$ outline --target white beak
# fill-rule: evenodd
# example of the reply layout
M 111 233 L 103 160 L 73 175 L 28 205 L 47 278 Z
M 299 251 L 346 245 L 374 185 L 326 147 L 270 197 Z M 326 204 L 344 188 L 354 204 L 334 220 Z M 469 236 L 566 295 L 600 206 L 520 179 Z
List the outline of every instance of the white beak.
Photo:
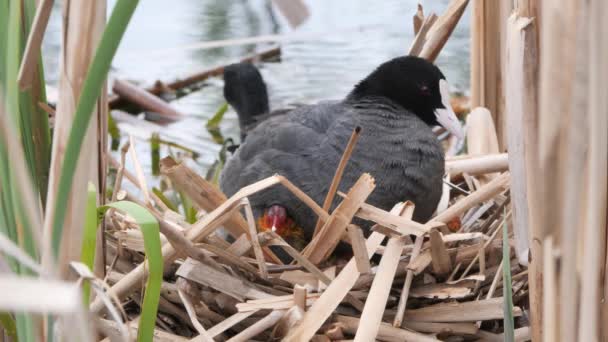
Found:
M 458 119 L 452 109 L 450 104 L 449 97 L 449 87 L 448 82 L 442 79 L 439 83 L 440 94 L 442 103 L 445 108 L 438 108 L 434 111 L 436 118 L 437 122 L 453 135 L 460 139 L 464 137 L 463 131 L 460 123 Z

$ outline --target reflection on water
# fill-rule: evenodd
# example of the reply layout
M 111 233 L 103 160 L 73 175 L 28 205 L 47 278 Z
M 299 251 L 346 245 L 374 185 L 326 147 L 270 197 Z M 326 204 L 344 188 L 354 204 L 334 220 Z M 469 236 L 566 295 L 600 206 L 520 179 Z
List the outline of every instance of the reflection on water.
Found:
M 260 67 L 269 89 L 272 109 L 289 103 L 310 102 L 326 99 L 338 99 L 344 96 L 354 84 L 382 62 L 406 52 L 413 38 L 412 19 L 418 1 L 402 0 L 387 0 L 376 2 L 364 0 L 305 0 L 312 16 L 296 31 L 310 34 L 307 40 L 288 41 L 282 44 L 281 63 L 263 63 Z M 149 84 L 157 79 L 168 81 L 226 62 L 256 50 L 254 45 L 234 46 L 203 50 L 179 49 L 197 42 L 275 34 L 289 34 L 292 30 L 281 15 L 274 12 L 269 0 L 183 0 L 177 1 L 147 0 L 140 3 L 113 63 L 112 76 Z M 170 140 L 189 147 L 202 154 L 198 161 L 201 173 L 214 161 L 220 148 L 205 129 L 205 123 L 224 102 L 221 79 L 210 79 L 202 89 L 173 102 L 173 106 L 186 115 L 186 119 L 166 127 L 158 128 L 163 139 Z M 437 62 L 455 90 L 468 89 L 469 69 L 469 19 L 467 13 L 446 45 Z M 49 82 L 57 81 L 61 10 L 56 4 L 44 44 L 45 64 Z M 238 138 L 236 115 L 231 109 L 226 115 L 220 127 L 224 137 Z M 425 13 L 440 13 L 447 6 L 448 0 L 423 0 Z M 141 161 L 147 169 L 150 163 L 148 144 L 143 141 L 137 145 Z M 137 138 L 146 139 L 150 134 L 134 128 L 132 132 Z M 115 1 L 109 1 L 109 9 Z

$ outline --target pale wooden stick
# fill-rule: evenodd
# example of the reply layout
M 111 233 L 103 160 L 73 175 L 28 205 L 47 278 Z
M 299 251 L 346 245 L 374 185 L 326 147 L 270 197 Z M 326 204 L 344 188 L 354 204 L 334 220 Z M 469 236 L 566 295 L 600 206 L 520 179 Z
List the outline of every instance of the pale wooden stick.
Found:
M 355 337 L 355 342 L 369 341 L 374 339 L 378 333 L 382 320 L 391 287 L 405 241 L 402 237 L 394 237 L 389 239 L 368 295 L 364 309 L 361 315 L 361 319 L 362 323 L 357 330 Z M 411 220 L 414 210 L 414 205 L 410 202 L 405 202 L 401 215 Z
M 486 299 L 491 299 L 497 286 L 502 277 L 502 269 L 504 264 L 504 260 L 502 260 L 496 272 L 495 276 L 493 280 L 486 296 Z
M 129 135 L 129 145 L 131 146 L 130 150 L 131 159 L 133 163 L 135 170 L 137 178 L 137 183 L 139 187 L 143 194 L 144 199 L 147 206 L 151 206 L 151 199 L 148 188 L 143 169 L 138 159 L 134 140 L 132 135 Z M 162 201 L 160 202 L 164 205 Z
M 228 340 L 227 342 L 244 342 L 248 341 L 262 332 L 276 324 L 281 318 L 285 312 L 285 310 L 277 310 L 271 312 L 265 317 L 248 328 L 244 330 L 237 335 Z
M 557 336 L 558 329 L 557 324 L 557 285 L 556 265 L 555 264 L 553 245 L 553 240 L 552 236 L 549 236 L 544 240 L 542 249 L 543 251 L 543 290 L 544 296 L 542 303 L 542 315 L 543 319 L 542 324 L 542 341 L 549 342 L 558 341 Z
M 18 75 L 18 82 L 19 86 L 22 91 L 29 89 L 31 85 L 40 54 L 43 37 L 50 17 L 54 2 L 54 0 L 40 0 L 38 5 L 24 52 Z
M 348 141 L 338 165 L 328 191 L 322 207 L 324 210 L 329 212 L 329 210 L 333 201 L 344 171 L 352 153 L 361 132 L 361 129 L 358 125 L 353 131 Z M 320 217 L 317 222 L 314 230 L 313 237 L 318 234 L 323 224 L 323 221 Z
M 393 322 L 393 327 L 401 327 L 403 320 L 403 318 L 406 307 L 410 289 L 414 274 L 414 271 L 408 270 L 406 274 L 405 282 L 404 282 L 399 301 L 397 311 L 397 313 Z M 411 255 L 410 260 L 413 260 L 419 255 L 424 239 L 423 237 L 416 237 L 413 250 Z

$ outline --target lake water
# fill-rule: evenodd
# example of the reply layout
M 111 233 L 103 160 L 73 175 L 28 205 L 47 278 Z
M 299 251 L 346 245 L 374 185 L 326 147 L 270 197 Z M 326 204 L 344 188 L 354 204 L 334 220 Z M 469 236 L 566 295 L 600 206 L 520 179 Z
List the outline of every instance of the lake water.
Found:
M 282 52 L 280 62 L 261 63 L 260 68 L 267 83 L 271 100 L 271 108 L 278 108 L 289 103 L 309 103 L 321 100 L 342 98 L 355 83 L 384 61 L 405 53 L 413 39 L 412 17 L 416 10 L 417 0 L 386 0 L 380 1 L 356 0 L 305 0 L 311 17 L 294 31 L 270 1 L 220 0 L 145 0 L 140 2 L 112 65 L 111 76 L 149 85 L 158 80 L 168 82 L 234 59 L 266 46 L 245 45 L 208 49 L 194 49 L 194 44 L 208 41 L 280 34 L 291 38 L 281 44 Z M 204 125 L 223 103 L 221 77 L 207 80 L 203 88 L 170 103 L 186 116 L 179 122 L 158 129 L 161 137 L 187 146 L 201 154 L 194 165 L 203 173 L 214 161 L 220 148 L 213 140 Z M 453 90 L 467 91 L 469 84 L 469 15 L 467 11 L 436 62 L 446 76 Z M 61 5 L 56 2 L 43 47 L 48 82 L 52 85 L 57 83 L 59 48 L 61 33 Z M 121 126 L 137 138 L 137 150 L 144 168 L 150 168 L 149 146 L 146 140 L 151 132 L 140 127 Z M 224 137 L 238 138 L 236 114 L 230 109 L 221 124 L 221 131 Z M 447 6 L 448 0 L 421 0 L 425 13 L 441 13 Z M 114 2 L 109 1 L 109 12 Z

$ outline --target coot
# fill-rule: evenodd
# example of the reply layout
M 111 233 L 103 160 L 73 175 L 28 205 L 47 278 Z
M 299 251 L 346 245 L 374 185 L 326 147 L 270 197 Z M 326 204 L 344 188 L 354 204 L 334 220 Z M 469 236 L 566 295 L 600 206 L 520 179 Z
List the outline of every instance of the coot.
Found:
M 435 65 L 419 57 L 407 56 L 392 59 L 382 64 L 356 85 L 342 101 L 324 101 L 314 105 L 302 106 L 280 115 L 268 115 L 268 99 L 265 85 L 259 72 L 251 64 L 237 64 L 226 69 L 224 90 L 226 98 L 239 114 L 242 131 L 249 129 L 246 139 L 226 164 L 220 178 L 220 187 L 229 197 L 245 186 L 275 174 L 282 174 L 321 205 L 323 202 L 341 156 L 353 129 L 358 126 L 362 128 L 361 135 L 345 170 L 339 189 L 345 193 L 364 172 L 370 173 L 376 180 L 376 188 L 366 202 L 386 210 L 399 201 L 410 200 L 416 204 L 414 220 L 424 222 L 432 216 L 441 195 L 444 170 L 444 155 L 441 145 L 431 129 L 433 125 L 442 125 L 453 134 L 462 137 L 461 125 L 449 105 L 448 85 L 443 74 Z M 260 220 L 278 228 L 295 225 L 302 228 L 305 240 L 311 240 L 317 217 L 311 210 L 281 186 L 275 186 L 249 197 L 254 213 Z

